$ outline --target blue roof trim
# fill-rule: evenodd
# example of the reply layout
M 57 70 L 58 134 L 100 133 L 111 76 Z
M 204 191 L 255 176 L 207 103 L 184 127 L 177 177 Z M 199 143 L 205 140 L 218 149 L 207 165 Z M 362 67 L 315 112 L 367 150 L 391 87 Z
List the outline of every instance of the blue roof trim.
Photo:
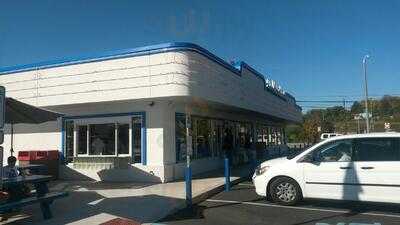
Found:
M 203 55 L 237 75 L 242 77 L 242 70 L 245 68 L 261 79 L 265 83 L 265 79 L 264 75 L 260 73 L 244 62 L 242 61 L 236 63 L 232 65 L 224 60 L 198 45 L 192 43 L 182 42 L 174 42 L 168 43 L 120 50 L 109 51 L 101 53 L 91 54 L 86 54 L 75 57 L 71 57 L 54 60 L 35 63 L 30 64 L 5 67 L 0 67 L 0 75 L 43 69 L 79 64 L 113 59 L 124 58 L 135 56 L 146 55 L 174 51 L 193 51 Z M 287 101 L 286 96 L 280 94 L 275 91 L 268 88 L 264 88 L 268 91 L 285 101 Z

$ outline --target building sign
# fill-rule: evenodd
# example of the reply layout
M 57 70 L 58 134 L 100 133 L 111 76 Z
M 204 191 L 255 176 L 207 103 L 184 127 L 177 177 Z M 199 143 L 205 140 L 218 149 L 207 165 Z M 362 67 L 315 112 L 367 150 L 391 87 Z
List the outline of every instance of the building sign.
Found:
M 279 84 L 278 85 L 276 81 L 270 79 L 266 79 L 265 81 L 265 85 L 266 87 L 271 89 L 280 94 L 284 95 L 286 94 L 282 87 Z

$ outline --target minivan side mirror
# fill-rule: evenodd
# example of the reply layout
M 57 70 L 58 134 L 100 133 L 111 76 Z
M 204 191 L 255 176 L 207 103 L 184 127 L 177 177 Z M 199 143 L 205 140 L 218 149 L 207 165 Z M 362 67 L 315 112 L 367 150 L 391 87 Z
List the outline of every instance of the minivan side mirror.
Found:
M 318 158 L 315 154 L 311 153 L 309 154 L 308 154 L 299 162 L 310 163 L 318 165 L 320 164 L 320 162 Z
M 308 154 L 300 161 L 302 162 L 309 163 L 313 163 L 315 161 L 313 155 L 314 154 Z

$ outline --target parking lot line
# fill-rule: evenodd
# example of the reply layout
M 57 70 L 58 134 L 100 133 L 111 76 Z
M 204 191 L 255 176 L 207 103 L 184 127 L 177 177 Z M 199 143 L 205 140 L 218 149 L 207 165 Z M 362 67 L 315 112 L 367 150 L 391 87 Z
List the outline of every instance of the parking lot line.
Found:
M 205 201 L 209 202 L 222 203 L 239 204 L 252 205 L 268 207 L 282 208 L 293 209 L 301 210 L 316 211 L 324 212 L 339 213 L 351 213 L 351 211 L 347 210 L 332 210 L 328 209 L 312 208 L 304 207 L 290 206 L 286 206 L 271 204 L 264 203 L 248 202 L 235 201 L 227 200 L 208 199 Z M 370 213 L 367 212 L 363 213 L 359 213 L 357 214 L 363 215 L 374 216 L 389 217 L 396 218 L 400 218 L 400 215 L 387 214 L 379 213 Z

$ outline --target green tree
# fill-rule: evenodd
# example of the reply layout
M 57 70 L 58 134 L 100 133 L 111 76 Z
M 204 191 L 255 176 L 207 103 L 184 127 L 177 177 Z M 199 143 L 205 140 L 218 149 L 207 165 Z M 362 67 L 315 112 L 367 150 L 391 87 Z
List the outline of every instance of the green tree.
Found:
M 351 108 L 351 112 L 354 116 L 354 114 L 359 114 L 363 112 L 364 110 L 363 104 L 362 106 L 361 103 L 357 101 L 355 101 L 352 106 Z

